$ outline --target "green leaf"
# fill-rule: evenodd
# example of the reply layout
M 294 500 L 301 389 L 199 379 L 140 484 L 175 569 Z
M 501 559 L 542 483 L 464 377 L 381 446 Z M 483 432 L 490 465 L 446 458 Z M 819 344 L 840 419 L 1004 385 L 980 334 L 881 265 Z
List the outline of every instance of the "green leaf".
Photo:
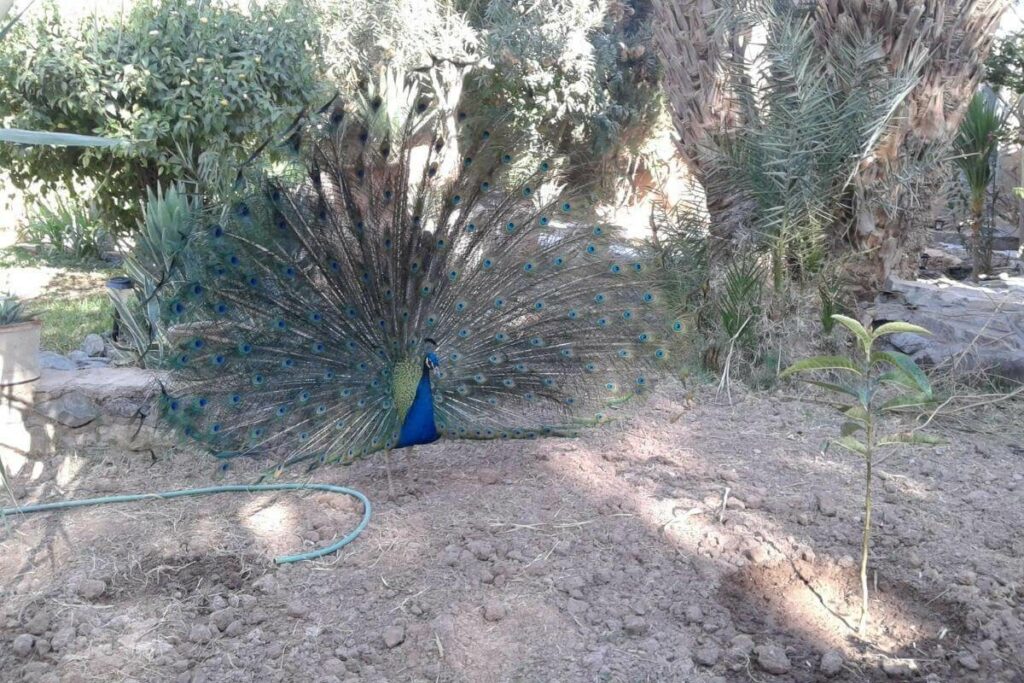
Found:
M 927 377 L 910 357 L 903 353 L 892 351 L 876 351 L 871 353 L 871 362 L 886 362 L 896 370 L 903 381 L 897 380 L 895 375 L 883 375 L 879 380 L 886 381 L 893 381 L 897 383 L 930 395 L 932 391 Z
M 882 437 L 877 444 L 881 446 L 903 444 L 926 445 L 939 445 L 945 443 L 940 437 L 916 432 L 901 432 Z
M 864 430 L 864 426 L 858 422 L 848 421 L 842 424 L 840 430 L 842 436 L 845 437 L 851 436 L 857 432 Z
M 28 145 L 66 146 L 81 147 L 115 147 L 128 146 L 128 142 L 123 140 L 81 135 L 35 131 L 7 128 L 1 128 L 0 133 L 0 142 Z
M 875 339 L 879 338 L 885 335 L 897 333 L 912 333 L 922 335 L 931 335 L 931 332 L 925 328 L 912 324 L 904 322 L 890 322 L 882 325 L 874 330 L 872 334 Z
M 842 413 L 848 418 L 862 423 L 866 423 L 869 417 L 867 411 L 860 405 L 856 405 L 846 408 Z
M 934 397 L 929 393 L 918 393 L 916 394 L 905 394 L 894 397 L 884 402 L 879 406 L 879 410 L 884 411 L 890 411 L 902 408 L 919 407 L 936 403 Z
M 806 383 L 818 386 L 837 393 L 848 395 L 859 400 L 860 396 L 856 390 L 852 388 L 837 384 L 814 380 L 804 380 Z
M 852 372 L 859 376 L 863 375 L 860 370 L 853 361 L 847 358 L 839 356 L 819 356 L 798 361 L 787 368 L 780 374 L 780 378 L 785 377 L 798 372 L 804 372 L 828 370 L 840 370 Z
M 868 452 L 866 445 L 851 436 L 845 435 L 834 441 L 837 445 L 863 456 L 866 456 Z
M 835 321 L 843 325 L 853 333 L 861 343 L 866 355 L 868 354 L 874 340 L 870 333 L 855 319 L 839 314 L 834 314 L 830 317 Z

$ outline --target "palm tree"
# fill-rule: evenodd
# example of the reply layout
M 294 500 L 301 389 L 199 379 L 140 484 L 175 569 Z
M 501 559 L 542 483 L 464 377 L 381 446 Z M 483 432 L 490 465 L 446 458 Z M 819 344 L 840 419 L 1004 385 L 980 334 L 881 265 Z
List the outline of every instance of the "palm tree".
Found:
M 988 189 L 994 177 L 993 157 L 997 149 L 1000 130 L 1003 122 L 995 103 L 979 92 L 971 100 L 954 141 L 955 156 L 954 161 L 962 173 L 969 189 L 969 202 L 973 275 L 977 278 L 991 269 L 991 253 L 990 244 L 983 232 L 983 219 Z

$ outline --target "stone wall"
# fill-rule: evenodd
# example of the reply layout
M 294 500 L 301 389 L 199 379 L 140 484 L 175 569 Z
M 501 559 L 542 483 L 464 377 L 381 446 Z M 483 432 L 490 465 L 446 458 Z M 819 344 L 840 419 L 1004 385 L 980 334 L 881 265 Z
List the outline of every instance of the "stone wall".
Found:
M 174 436 L 157 427 L 155 404 L 160 392 L 160 373 L 136 368 L 93 367 L 73 370 L 43 369 L 40 378 L 33 382 L 0 388 L 0 457 L 10 472 L 17 473 L 33 461 L 57 453 L 81 452 L 97 448 L 143 450 L 168 446 L 175 442 Z

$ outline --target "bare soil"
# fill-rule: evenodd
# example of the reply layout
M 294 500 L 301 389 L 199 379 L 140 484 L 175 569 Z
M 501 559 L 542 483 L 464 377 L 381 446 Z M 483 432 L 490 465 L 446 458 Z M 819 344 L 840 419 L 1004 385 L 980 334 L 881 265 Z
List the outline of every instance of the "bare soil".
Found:
M 361 507 L 354 501 L 327 493 L 235 494 L 12 517 L 0 531 L 0 677 L 5 681 L 741 681 L 1024 681 L 1024 435 L 1020 403 L 993 404 L 937 426 L 949 445 L 895 457 L 881 465 L 876 487 L 871 629 L 865 642 L 855 637 L 859 592 L 857 568 L 862 490 L 860 462 L 827 444 L 837 425 L 827 408 L 763 394 L 736 395 L 734 406 L 717 403 L 713 392 L 664 389 L 645 405 L 627 409 L 618 423 L 575 440 L 444 442 L 390 454 L 391 488 L 382 457 L 314 473 L 313 480 L 357 487 L 374 501 L 374 517 L 366 533 L 335 557 L 289 566 L 274 566 L 273 556 L 325 544 L 357 523 Z M 206 485 L 214 468 L 208 456 L 183 452 L 70 454 L 46 460 L 14 481 L 23 502 Z M 259 465 L 244 462 L 227 474 L 228 481 L 250 482 Z

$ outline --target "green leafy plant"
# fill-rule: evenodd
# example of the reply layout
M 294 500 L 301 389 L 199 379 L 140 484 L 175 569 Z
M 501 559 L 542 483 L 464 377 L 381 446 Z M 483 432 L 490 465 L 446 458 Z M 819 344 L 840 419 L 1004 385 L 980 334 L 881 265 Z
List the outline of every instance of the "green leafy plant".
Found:
M 156 191 L 149 191 L 144 213 L 132 247 L 125 256 L 124 267 L 133 284 L 134 298 L 122 299 L 110 292 L 110 297 L 128 338 L 128 344 L 119 348 L 132 354 L 136 363 L 145 366 L 154 361 L 158 364 L 164 360 L 169 345 L 162 309 L 164 291 L 173 291 L 185 273 L 189 240 L 199 209 L 198 205 L 179 183 L 164 191 L 158 187 Z
M 26 308 L 23 302 L 15 295 L 9 293 L 0 297 L 0 327 L 13 325 L 31 320 L 32 316 Z
M 124 15 L 90 17 L 79 23 L 63 20 L 53 6 L 15 27 L 0 46 L 0 115 L 17 127 L 131 140 L 130 147 L 65 147 L 0 145 L 0 161 L 17 187 L 31 191 L 94 186 L 93 197 L 112 231 L 131 231 L 140 217 L 139 198 L 159 185 L 178 180 L 198 181 L 191 172 L 217 159 L 240 163 L 257 145 L 292 120 L 308 103 L 324 101 L 319 54 L 320 35 L 315 16 L 297 0 L 282 0 L 255 4 L 245 12 L 228 1 L 140 0 Z
M 50 203 L 40 202 L 35 208 L 34 213 L 20 232 L 20 239 L 77 259 L 97 259 L 101 257 L 106 233 L 92 208 L 80 206 L 74 199 L 67 200 L 58 196 Z
M 896 333 L 930 334 L 925 328 L 902 322 L 889 322 L 869 331 L 855 319 L 840 315 L 832 315 L 833 319 L 852 333 L 859 348 L 856 357 L 836 356 L 818 356 L 796 362 L 780 373 L 780 379 L 798 373 L 814 372 L 834 375 L 827 380 L 807 380 L 812 383 L 842 397 L 836 406 L 844 418 L 836 444 L 860 456 L 865 464 L 864 510 L 860 568 L 861 598 L 859 633 L 864 636 L 868 618 L 868 567 L 871 533 L 873 467 L 881 461 L 875 459 L 884 451 L 908 445 L 934 445 L 941 442 L 938 438 L 912 430 L 880 434 L 888 416 L 897 410 L 924 407 L 934 402 L 933 392 L 928 379 L 909 356 L 895 351 L 877 350 L 874 345 L 884 336 Z
M 969 209 L 971 217 L 971 243 L 974 278 L 991 269 L 991 253 L 989 236 L 984 233 L 984 215 L 989 187 L 995 175 L 992 156 L 996 153 L 1003 121 L 994 101 L 990 100 L 981 93 L 977 93 L 971 100 L 954 141 L 955 161 L 969 188 Z

